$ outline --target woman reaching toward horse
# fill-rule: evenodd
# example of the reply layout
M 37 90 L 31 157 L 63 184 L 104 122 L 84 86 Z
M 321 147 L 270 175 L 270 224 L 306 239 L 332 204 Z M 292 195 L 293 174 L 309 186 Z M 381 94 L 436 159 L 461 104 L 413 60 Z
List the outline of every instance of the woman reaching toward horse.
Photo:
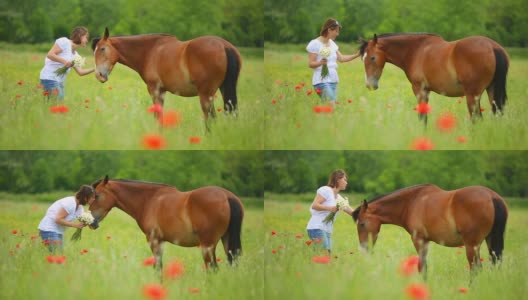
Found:
M 306 48 L 309 53 L 309 67 L 315 70 L 312 78 L 312 82 L 314 89 L 322 91 L 319 94 L 323 101 L 329 100 L 332 108 L 335 109 L 335 104 L 337 97 L 337 84 L 339 81 L 337 70 L 337 62 L 348 62 L 360 56 L 359 52 L 351 55 L 342 55 L 337 45 L 334 41 L 339 35 L 341 27 L 337 20 L 329 17 L 324 23 L 321 29 L 319 37 L 310 41 Z
M 89 31 L 84 27 L 80 26 L 73 29 L 71 33 L 70 38 L 62 37 L 56 40 L 54 44 L 47 54 L 45 61 L 45 64 L 40 74 L 40 81 L 47 95 L 51 95 L 55 96 L 60 100 L 64 99 L 64 83 L 66 76 L 70 71 L 72 67 L 76 71 L 78 75 L 83 76 L 94 72 L 95 68 L 83 69 L 79 66 L 74 65 L 74 56 L 78 54 L 76 49 L 80 47 L 85 47 L 89 38 Z M 69 67 L 61 76 L 57 71 L 64 67 Z
M 347 176 L 344 170 L 335 170 L 330 175 L 327 185 L 320 187 L 317 191 L 316 196 L 310 208 L 311 217 L 306 228 L 309 236 L 311 240 L 321 241 L 323 249 L 327 251 L 328 255 L 331 255 L 332 245 L 331 237 L 333 229 L 333 224 L 336 214 L 339 210 L 343 210 L 350 215 L 352 215 L 353 211 L 349 206 L 338 207 L 338 199 L 342 199 L 338 192 L 346 189 L 347 185 Z

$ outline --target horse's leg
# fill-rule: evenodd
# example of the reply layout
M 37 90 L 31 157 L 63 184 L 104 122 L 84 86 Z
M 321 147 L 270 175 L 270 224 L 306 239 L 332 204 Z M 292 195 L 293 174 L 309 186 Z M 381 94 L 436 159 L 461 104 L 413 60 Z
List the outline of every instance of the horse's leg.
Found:
M 162 261 L 163 249 L 163 242 L 161 241 L 156 237 L 152 234 L 151 235 L 147 237 L 149 244 L 150 247 L 156 261 L 154 267 L 156 270 L 160 272 L 160 277 L 161 275 L 161 271 L 163 267 Z
M 482 115 L 480 107 L 480 103 L 481 93 L 470 91 L 466 91 L 465 94 L 467 103 L 467 107 L 472 121 L 475 122 L 476 118 L 481 119 Z
M 425 89 L 425 87 L 423 83 L 412 83 L 412 88 L 415 95 L 417 99 L 418 106 L 422 103 L 428 104 L 429 98 L 429 91 Z M 427 112 L 419 112 L 419 120 L 423 121 L 425 126 L 427 126 Z
M 162 90 L 159 83 L 147 83 L 147 85 L 148 91 L 152 98 L 153 104 L 157 104 L 161 105 L 162 108 L 164 104 L 164 100 L 165 92 L 167 91 Z M 156 111 L 154 114 L 157 119 L 161 118 L 162 113 Z
M 494 96 L 494 87 L 492 83 L 491 85 L 486 88 L 488 99 L 492 108 L 492 110 L 495 116 L 497 113 L 497 107 Z M 500 112 L 502 111 L 498 110 L 499 113 L 502 113 Z
M 207 244 L 199 243 L 201 244 L 202 254 L 206 269 L 207 267 L 207 269 L 212 266 L 213 270 L 217 270 L 218 268 L 215 251 L 216 251 L 216 244 Z
M 209 121 L 209 117 L 215 118 L 216 114 L 214 108 L 214 94 L 212 94 L 207 92 L 199 91 L 199 97 L 202 110 L 204 118 L 206 129 L 207 132 L 210 132 Z
M 470 270 L 470 283 L 471 285 L 473 279 L 478 271 L 482 266 L 480 260 L 480 244 L 476 242 L 469 242 L 465 241 L 466 255 L 469 264 Z
M 418 266 L 419 270 L 423 275 L 425 281 L 427 278 L 427 257 L 428 251 L 429 241 L 426 241 L 419 237 L 413 237 L 413 243 L 416 250 L 419 256 L 420 261 Z

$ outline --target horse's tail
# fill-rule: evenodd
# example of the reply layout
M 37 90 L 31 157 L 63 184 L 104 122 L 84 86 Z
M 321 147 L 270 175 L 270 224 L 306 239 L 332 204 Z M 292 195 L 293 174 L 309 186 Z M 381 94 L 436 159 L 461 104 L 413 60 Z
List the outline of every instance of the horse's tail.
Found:
M 225 51 L 227 59 L 227 67 L 226 71 L 225 78 L 220 88 L 224 101 L 224 110 L 227 112 L 233 112 L 237 110 L 237 95 L 236 88 L 241 66 L 240 56 L 238 52 L 235 48 L 225 46 Z
M 500 197 L 495 197 L 492 199 L 494 208 L 494 221 L 490 232 L 488 236 L 489 241 L 488 245 L 489 249 L 489 253 L 491 257 L 493 265 L 494 264 L 502 259 L 502 253 L 504 246 L 504 235 L 508 214 L 508 210 L 505 203 Z
M 228 197 L 228 200 L 230 208 L 230 220 L 228 226 L 227 232 L 228 236 L 228 243 L 227 252 L 228 260 L 230 264 L 242 253 L 241 236 L 241 232 L 242 222 L 244 215 L 243 207 L 239 199 L 232 197 Z
M 493 85 L 494 93 L 493 91 L 495 104 L 499 111 L 502 112 L 503 108 L 506 103 L 507 98 L 506 85 L 506 79 L 508 71 L 509 65 L 509 60 L 506 53 L 504 49 L 498 48 L 493 49 L 495 56 L 496 66 L 494 76 L 491 85 Z

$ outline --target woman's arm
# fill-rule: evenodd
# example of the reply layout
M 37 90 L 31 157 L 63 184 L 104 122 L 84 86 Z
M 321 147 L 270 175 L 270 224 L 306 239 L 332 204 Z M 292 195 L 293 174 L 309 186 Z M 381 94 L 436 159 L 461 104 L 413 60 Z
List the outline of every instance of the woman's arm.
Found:
M 360 56 L 359 50 L 357 53 L 350 55 L 342 55 L 338 50 L 337 52 L 337 60 L 340 62 L 347 62 L 352 60 Z
M 48 58 L 53 61 L 61 63 L 68 67 L 69 67 L 73 66 L 73 62 L 67 60 L 58 56 L 58 54 L 62 53 L 62 49 L 55 43 L 48 53 L 47 54 L 47 58 Z
M 312 204 L 311 208 L 318 211 L 324 211 L 337 212 L 338 210 L 337 206 L 325 206 L 321 204 L 326 200 L 321 196 L 322 195 L 317 194 Z
M 64 218 L 66 218 L 68 214 L 64 208 L 61 208 L 56 217 L 55 220 L 56 223 L 65 226 L 79 228 L 83 228 L 85 225 L 81 223 L 77 223 L 68 221 Z
M 327 63 L 327 60 L 323 58 L 322 60 L 318 61 L 317 60 L 317 54 L 313 53 L 309 53 L 309 67 L 312 68 L 316 68 L 322 65 Z
M 94 72 L 95 68 L 86 69 L 82 69 L 79 67 L 74 67 L 74 69 L 77 73 L 78 75 L 83 76 L 91 73 Z

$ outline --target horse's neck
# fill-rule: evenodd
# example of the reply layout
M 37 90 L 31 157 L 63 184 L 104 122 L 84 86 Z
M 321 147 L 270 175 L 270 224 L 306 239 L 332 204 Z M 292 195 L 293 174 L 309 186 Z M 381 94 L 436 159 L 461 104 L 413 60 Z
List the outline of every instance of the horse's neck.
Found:
M 397 191 L 387 195 L 372 203 L 372 208 L 373 214 L 378 216 L 382 224 L 392 224 L 402 226 L 404 225 L 404 216 L 410 201 L 414 198 L 414 195 L 423 187 L 419 186 Z
M 112 44 L 119 53 L 119 58 L 118 62 L 125 65 L 138 72 L 140 72 L 143 68 L 145 63 L 146 53 L 148 49 L 151 49 L 161 36 L 157 36 L 153 35 L 153 36 L 146 38 L 139 36 L 120 37 L 116 38 L 112 42 Z
M 138 191 L 131 189 L 122 189 L 118 192 L 115 192 L 117 197 L 116 207 L 120 209 L 135 219 L 138 220 L 143 211 L 145 199 L 148 197 L 137 197 Z
M 387 62 L 391 63 L 405 70 L 407 64 L 411 62 L 410 57 L 414 57 L 416 51 L 420 51 L 425 40 L 430 39 L 438 39 L 439 37 L 432 35 L 411 35 L 407 36 L 401 36 L 387 37 L 382 39 L 381 46 L 385 53 Z

